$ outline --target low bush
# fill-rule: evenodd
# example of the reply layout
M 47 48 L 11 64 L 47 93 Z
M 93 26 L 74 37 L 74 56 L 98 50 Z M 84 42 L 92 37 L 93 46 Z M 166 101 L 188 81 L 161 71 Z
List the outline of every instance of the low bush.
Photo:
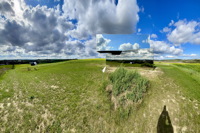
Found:
M 15 64 L 13 64 L 12 67 L 12 69 L 15 69 Z
M 136 102 L 141 99 L 143 98 L 143 94 L 147 91 L 147 86 L 148 88 L 149 81 L 141 76 L 138 72 L 134 71 L 132 71 L 125 69 L 121 67 L 119 68 L 109 76 L 109 78 L 111 82 L 113 87 L 112 90 L 112 94 L 116 97 L 120 97 L 117 99 L 121 99 L 119 101 L 119 103 L 125 103 L 121 101 L 123 101 L 130 100 L 134 102 Z M 120 94 L 124 96 L 123 97 L 121 96 L 120 95 Z
M 155 67 L 155 65 L 150 63 L 142 63 L 141 66 L 144 67 Z

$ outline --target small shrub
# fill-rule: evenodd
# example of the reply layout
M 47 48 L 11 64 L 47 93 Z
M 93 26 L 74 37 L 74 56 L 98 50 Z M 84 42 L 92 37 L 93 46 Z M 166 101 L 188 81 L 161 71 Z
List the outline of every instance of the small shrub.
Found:
M 150 63 L 142 63 L 141 66 L 144 67 L 155 67 L 155 65 Z
M 15 69 L 15 64 L 13 64 L 12 67 L 12 69 Z
M 132 93 L 127 93 L 126 98 L 129 100 L 134 101 L 135 97 L 135 95 L 132 91 Z
M 47 126 L 46 131 L 47 132 L 49 132 L 52 133 L 50 132 L 55 133 L 62 133 L 61 123 L 58 119 L 56 122 L 55 120 L 52 124 L 52 125 Z
M 121 67 L 119 68 L 118 68 L 115 72 L 111 74 L 109 78 L 110 78 L 110 80 L 113 85 L 113 93 L 116 97 L 117 96 L 122 93 L 126 91 L 126 90 L 130 90 L 132 85 L 133 85 L 134 81 L 135 83 L 138 77 L 139 79 L 139 74 L 137 72 L 129 71 Z
M 118 104 L 122 106 L 126 105 L 127 100 L 131 100 L 132 102 L 136 102 L 142 99 L 144 94 L 147 90 L 147 89 L 149 82 L 148 80 L 142 77 L 141 76 L 138 72 L 134 71 L 130 71 L 121 67 L 119 68 L 109 76 L 110 81 L 111 81 L 113 87 L 112 90 L 112 94 L 116 97 L 118 97 Z M 120 95 L 121 94 L 123 95 Z
M 31 68 L 27 67 L 27 70 L 30 71 L 31 71 Z
M 118 117 L 119 121 L 126 119 L 128 119 L 131 113 L 131 109 L 133 109 L 131 107 L 125 108 L 121 107 L 116 111 L 118 111 L 118 115 L 119 119 Z
M 126 98 L 127 97 L 124 96 L 120 97 L 119 102 L 120 105 L 124 106 L 126 102 Z

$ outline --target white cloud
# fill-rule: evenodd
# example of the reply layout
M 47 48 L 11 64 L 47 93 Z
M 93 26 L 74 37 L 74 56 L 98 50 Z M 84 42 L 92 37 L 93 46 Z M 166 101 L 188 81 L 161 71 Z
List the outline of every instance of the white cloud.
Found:
M 91 45 L 95 45 L 94 37 L 91 39 L 84 42 L 76 41 L 78 40 L 72 41 L 69 40 L 69 34 L 68 34 L 71 29 L 75 27 L 71 22 L 66 19 L 61 13 L 58 6 L 54 8 L 49 8 L 46 6 L 39 6 L 33 7 L 27 6 L 23 0 L 12 0 L 8 1 L 0 1 L 0 7 L 3 5 L 4 9 L 0 8 L 0 41 L 0 45 L 6 45 L 7 47 L 5 51 L 1 46 L 0 48 L 1 54 L 4 54 L 8 56 L 12 53 L 12 58 L 21 56 L 21 58 L 25 58 L 25 56 L 39 58 L 39 56 L 44 57 L 70 57 L 70 56 L 93 57 L 97 55 L 97 51 L 95 54 L 95 48 Z M 18 53 L 20 48 L 25 53 Z M 93 44 L 89 42 L 93 41 Z M 5 9 L 5 4 L 7 6 Z
M 110 48 L 108 45 L 108 43 L 112 40 L 104 38 L 102 34 L 97 34 L 96 37 L 97 51 L 103 51 L 111 49 Z
M 196 44 L 200 44 L 200 23 L 196 21 L 179 20 L 179 21 L 173 24 L 175 27 L 175 29 L 167 35 L 168 40 L 178 46 L 178 45 L 188 43 Z
M 138 32 L 141 32 L 141 30 L 142 29 L 138 28 Z
M 197 54 L 192 54 L 189 56 L 197 56 Z
M 119 0 L 117 6 L 115 5 L 114 0 L 110 1 L 110 0 L 103 1 L 105 0 L 100 0 L 96 1 L 92 0 L 85 1 L 81 0 L 71 1 L 73 0 L 65 0 L 64 3 L 63 7 L 64 15 L 69 18 L 72 19 L 78 19 L 77 28 L 72 31 L 73 36 L 85 39 L 89 35 L 94 35 L 98 33 L 101 34 L 106 33 L 110 34 L 111 33 L 116 34 L 131 33 L 135 31 L 135 28 L 139 18 L 138 14 L 139 10 L 136 0 Z
M 39 56 L 43 57 L 47 56 L 52 57 L 79 57 L 91 57 L 98 56 L 95 45 L 95 37 L 96 33 L 111 33 L 115 34 L 132 33 L 136 31 L 136 25 L 139 20 L 138 14 L 139 10 L 136 0 L 119 0 L 117 5 L 114 4 L 114 0 L 97 0 L 99 1 L 91 0 L 86 1 L 80 0 L 73 1 L 71 0 L 65 0 L 62 8 L 63 10 L 63 14 L 59 9 L 59 5 L 53 8 L 49 8 L 46 6 L 39 6 L 33 7 L 26 5 L 25 0 L 0 0 L 0 45 L 6 45 L 7 47 L 5 51 L 1 46 L 0 51 L 3 50 L 5 55 L 8 50 L 14 57 L 14 55 L 23 57 L 28 56 L 39 58 Z M 109 47 L 103 47 L 110 41 L 105 39 L 104 44 L 102 48 L 109 49 Z M 74 24 L 69 19 L 76 19 L 78 23 Z M 53 0 L 58 2 L 60 0 Z M 134 44 L 135 48 L 138 46 Z
M 186 57 L 195 57 L 199 55 L 195 54 L 184 54 L 181 56 Z
M 155 55 L 154 53 L 154 59 L 158 60 L 162 60 L 166 58 L 162 55 Z
M 177 56 L 167 55 L 169 56 L 164 56 L 167 58 L 175 58 Z
M 153 58 L 153 54 L 152 50 L 148 49 L 136 49 L 138 50 L 128 51 L 123 51 L 120 55 L 116 55 L 108 54 L 106 55 L 106 59 L 110 59 L 121 60 L 121 59 L 126 60 L 135 60 L 133 59 L 145 60 L 143 59 L 153 60 L 154 56 Z
M 134 43 L 133 46 L 133 51 L 135 49 L 139 49 L 140 47 L 138 43 Z
M 157 38 L 157 35 L 155 34 L 151 34 L 151 38 Z
M 129 43 L 123 43 L 125 44 L 121 44 L 119 47 L 119 50 L 124 50 L 122 51 L 128 50 L 132 50 L 133 49 L 133 45 Z
M 130 43 L 124 43 L 119 46 L 119 50 L 125 51 L 128 50 L 135 50 L 140 48 L 138 47 L 140 47 L 138 43 L 133 44 L 133 45 Z
M 2 30 L 0 30 L 0 43 L 3 44 L 10 44 L 13 46 L 18 46 L 25 49 L 27 51 L 25 52 L 34 51 L 43 52 L 48 53 L 45 51 L 50 51 L 53 53 L 59 53 L 62 48 L 64 47 L 65 43 L 65 41 L 69 39 L 67 38 L 69 37 L 65 36 L 65 32 L 69 31 L 74 26 L 69 22 L 65 21 L 65 18 L 64 18 L 58 14 L 60 13 L 58 9 L 48 8 L 45 6 L 38 6 L 30 8 L 24 7 L 26 8 L 25 12 L 22 8 L 20 11 L 24 11 L 22 16 L 18 17 L 24 19 L 19 19 L 13 20 L 12 16 L 5 19 L 7 19 L 4 25 L 3 26 Z M 29 44 L 33 44 L 34 45 L 29 45 Z M 13 5 L 14 9 L 15 5 Z M 18 10 L 17 12 L 14 14 L 17 14 Z
M 183 53 L 183 50 L 181 48 L 177 48 L 174 46 L 170 46 L 170 44 L 167 44 L 167 43 L 163 41 L 159 41 L 149 40 L 150 46 L 154 51 L 155 54 L 166 54 L 179 55 Z
M 163 28 L 162 32 L 170 32 L 171 30 L 171 28 L 170 28 L 167 27 Z
M 175 25 L 174 24 L 174 20 L 171 20 L 170 24 L 169 22 L 169 26 Z
M 32 57 L 34 55 L 38 55 L 33 57 L 48 55 L 48 56 L 55 55 L 59 55 L 65 47 L 66 43 L 69 37 L 65 35 L 68 31 L 74 27 L 72 23 L 67 21 L 62 15 L 61 17 L 58 7 L 54 8 L 47 8 L 47 6 L 41 6 L 31 7 L 27 6 L 23 0 L 11 0 L 6 4 L 10 4 L 10 11 L 14 11 L 14 16 L 4 12 L 0 8 L 0 15 L 3 15 L 5 18 L 0 17 L 0 45 L 7 45 L 8 47 L 4 53 L 10 52 L 10 54 L 13 53 L 12 55 L 16 55 L 16 56 L 20 55 L 24 58 L 25 55 Z M 19 48 L 26 53 L 19 53 Z M 0 6 L 2 3 L 0 1 Z M 75 52 L 74 54 L 76 54 L 76 50 Z
M 6 16 L 15 16 L 15 13 L 12 7 L 13 3 L 10 2 L 12 1 L 8 1 L 2 0 L 0 3 L 0 14 L 4 14 Z
M 39 58 L 39 55 L 44 56 L 52 56 L 56 57 L 56 55 L 61 56 L 70 56 L 93 57 L 98 56 L 96 49 L 95 37 L 96 33 L 133 33 L 136 29 L 136 25 L 139 20 L 138 14 L 139 10 L 136 0 L 119 0 L 117 5 L 115 5 L 113 0 L 109 1 L 100 0 L 98 1 L 90 0 L 86 1 L 80 0 L 73 1 L 69 0 L 65 0 L 62 8 L 64 13 L 59 10 L 59 5 L 53 8 L 49 8 L 46 6 L 39 6 L 34 7 L 26 5 L 25 0 L 0 0 L 0 45 L 6 45 L 7 47 L 5 51 L 1 46 L 0 51 L 3 50 L 3 54 L 9 51 L 13 53 L 18 53 L 12 55 L 21 56 L 28 56 L 35 57 Z M 76 19 L 78 23 L 74 24 L 69 21 L 71 19 Z M 20 48 L 24 53 L 19 53 Z M 109 47 L 103 47 L 101 48 L 109 49 Z M 110 40 L 105 39 L 106 43 Z M 83 39 L 87 39 L 83 41 L 78 41 Z M 61 0 L 53 0 L 57 2 Z

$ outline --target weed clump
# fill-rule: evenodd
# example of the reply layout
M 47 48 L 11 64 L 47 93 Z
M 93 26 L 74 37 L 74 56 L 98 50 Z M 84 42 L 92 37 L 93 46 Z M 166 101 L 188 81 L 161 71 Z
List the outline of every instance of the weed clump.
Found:
M 127 119 L 128 119 L 131 114 L 132 108 L 138 105 L 139 101 L 141 101 L 149 85 L 149 81 L 145 78 L 140 75 L 137 71 L 127 70 L 122 67 L 119 68 L 114 71 L 116 72 L 111 73 L 109 77 L 110 83 L 107 87 L 106 89 L 109 94 L 109 95 L 111 98 L 111 102 L 114 108 L 114 112 L 112 113 L 116 114 L 115 119 L 116 124 L 120 124 L 122 120 L 123 121 Z M 111 89 L 109 89 L 110 87 L 111 85 Z
M 12 67 L 12 69 L 15 69 L 15 64 L 13 64 Z
M 27 67 L 27 71 L 31 71 L 31 68 Z
M 153 64 L 149 63 L 143 63 L 142 62 L 141 67 L 150 67 L 154 68 L 157 67 Z
M 112 95 L 116 98 L 119 105 L 126 105 L 127 101 L 137 102 L 142 99 L 144 94 L 147 90 L 149 83 L 149 81 L 145 78 L 140 75 L 137 71 L 132 71 L 125 69 L 121 67 L 119 68 L 109 76 L 110 82 L 111 80 L 112 88 Z

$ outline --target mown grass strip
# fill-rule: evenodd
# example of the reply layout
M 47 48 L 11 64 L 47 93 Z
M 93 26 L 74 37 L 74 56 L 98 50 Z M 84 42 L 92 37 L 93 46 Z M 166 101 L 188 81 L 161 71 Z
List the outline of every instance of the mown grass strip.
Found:
M 186 95 L 190 98 L 193 99 L 198 99 L 196 100 L 200 101 L 200 80 L 192 77 L 190 73 L 182 70 L 179 65 L 174 66 L 172 65 L 167 65 L 169 66 L 165 65 L 157 64 L 165 73 L 167 77 L 168 76 L 173 79 L 181 86 L 182 90 L 185 94 Z M 193 69 L 191 66 L 190 69 Z

